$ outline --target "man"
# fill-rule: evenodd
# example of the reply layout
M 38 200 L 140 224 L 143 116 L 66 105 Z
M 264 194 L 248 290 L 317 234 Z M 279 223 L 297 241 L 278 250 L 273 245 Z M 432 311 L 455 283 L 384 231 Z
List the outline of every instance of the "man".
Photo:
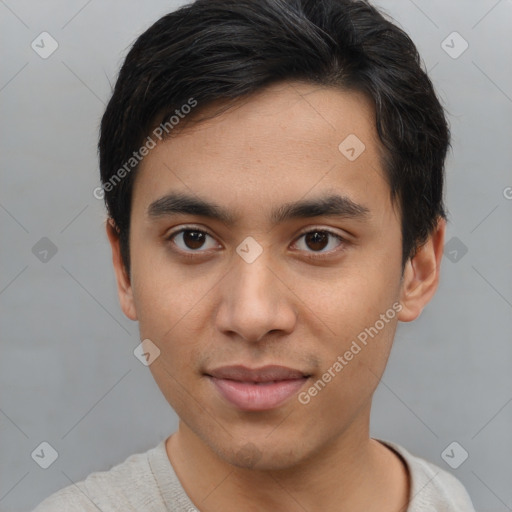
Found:
M 345 0 L 200 0 L 160 19 L 135 42 L 124 63 L 102 121 L 99 147 L 102 188 L 109 214 L 107 228 L 123 313 L 139 323 L 143 350 L 159 388 L 180 418 L 178 431 L 144 454 L 135 454 L 111 470 L 94 474 L 46 499 L 35 511 L 241 511 L 470 512 L 474 510 L 466 490 L 455 477 L 392 443 L 369 438 L 370 402 L 387 363 L 398 321 L 415 320 L 436 291 L 444 240 L 443 171 L 450 136 L 442 108 L 410 38 L 366 2 Z

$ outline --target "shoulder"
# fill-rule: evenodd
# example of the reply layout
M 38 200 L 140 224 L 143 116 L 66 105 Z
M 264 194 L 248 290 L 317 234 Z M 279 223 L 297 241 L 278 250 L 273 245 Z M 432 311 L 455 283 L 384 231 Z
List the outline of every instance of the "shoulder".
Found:
M 475 512 L 470 496 L 464 486 L 453 474 L 422 458 L 413 455 L 400 445 L 386 441 L 378 440 L 400 455 L 407 465 L 411 480 L 411 487 L 409 507 L 406 512 L 419 512 L 435 510 L 439 512 Z
M 160 444 L 144 453 L 137 453 L 129 456 L 126 460 L 106 471 L 100 471 L 89 474 L 84 480 L 67 486 L 48 497 L 35 508 L 32 512 L 96 512 L 100 511 L 107 512 L 122 510 L 127 512 L 138 510 L 150 510 L 151 502 L 160 500 L 160 494 L 148 460 L 151 453 L 162 449 L 162 442 Z

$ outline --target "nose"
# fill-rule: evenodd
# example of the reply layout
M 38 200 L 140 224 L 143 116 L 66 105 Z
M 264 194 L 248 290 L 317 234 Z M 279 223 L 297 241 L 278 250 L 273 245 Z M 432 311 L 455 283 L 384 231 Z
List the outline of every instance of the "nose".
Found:
M 288 334 L 293 331 L 297 320 L 297 312 L 293 302 L 294 293 L 288 288 L 289 284 L 271 262 L 264 252 L 251 264 L 236 256 L 231 270 L 219 284 L 220 288 L 221 300 L 216 315 L 216 327 L 224 334 L 232 337 L 237 336 L 249 342 L 257 342 L 265 338 L 269 333 L 279 334 Z

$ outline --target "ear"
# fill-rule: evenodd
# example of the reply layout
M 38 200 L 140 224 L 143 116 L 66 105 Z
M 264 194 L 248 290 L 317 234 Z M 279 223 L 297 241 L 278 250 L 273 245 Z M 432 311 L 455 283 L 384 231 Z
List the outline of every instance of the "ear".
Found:
M 109 218 L 106 223 L 106 228 L 107 234 L 112 250 L 112 258 L 117 284 L 118 294 L 121 307 L 122 310 L 127 317 L 132 320 L 137 320 L 136 310 L 133 298 L 132 288 L 130 278 L 128 274 L 121 255 L 119 233 L 113 219 Z
M 436 227 L 427 240 L 422 246 L 418 248 L 414 256 L 408 260 L 405 266 L 400 293 L 400 301 L 403 307 L 398 316 L 399 321 L 408 322 L 414 320 L 419 317 L 423 309 L 433 296 L 438 286 L 440 274 L 440 266 L 443 253 L 446 223 L 445 219 L 440 218 Z

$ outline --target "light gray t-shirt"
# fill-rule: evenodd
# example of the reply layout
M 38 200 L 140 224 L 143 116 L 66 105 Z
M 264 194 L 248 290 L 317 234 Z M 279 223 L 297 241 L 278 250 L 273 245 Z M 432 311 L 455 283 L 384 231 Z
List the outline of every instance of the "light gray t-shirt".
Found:
M 164 439 L 155 447 L 146 452 L 132 455 L 123 462 L 106 471 L 91 473 L 85 480 L 64 488 L 44 500 L 33 512 L 170 512 L 197 512 L 198 510 L 185 492 L 168 458 Z M 405 461 L 408 467 L 411 480 L 410 504 L 406 512 L 475 512 L 470 497 L 461 483 L 451 474 L 433 464 L 411 454 L 399 445 L 385 441 L 380 441 L 400 455 Z

